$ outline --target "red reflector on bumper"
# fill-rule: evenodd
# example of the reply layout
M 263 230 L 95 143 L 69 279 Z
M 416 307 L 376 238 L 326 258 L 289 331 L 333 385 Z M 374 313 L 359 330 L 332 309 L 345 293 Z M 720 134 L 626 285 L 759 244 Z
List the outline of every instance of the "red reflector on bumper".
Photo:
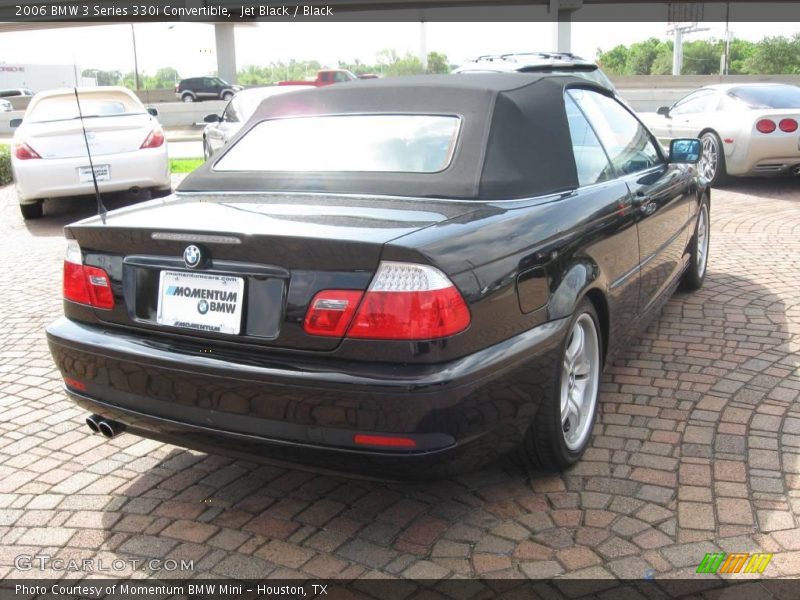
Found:
M 67 386 L 71 388 L 75 389 L 79 391 L 86 391 L 86 385 L 82 382 L 69 377 L 64 377 L 64 381 Z
M 354 434 L 353 441 L 355 444 L 372 446 L 385 447 L 414 448 L 418 445 L 415 440 L 407 437 L 388 436 L 361 434 Z

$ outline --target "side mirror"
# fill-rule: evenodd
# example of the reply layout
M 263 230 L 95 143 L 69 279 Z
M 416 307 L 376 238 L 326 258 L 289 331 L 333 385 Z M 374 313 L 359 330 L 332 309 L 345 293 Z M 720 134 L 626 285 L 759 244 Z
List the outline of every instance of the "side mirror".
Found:
M 673 139 L 670 144 L 669 159 L 671 163 L 695 164 L 699 161 L 702 150 L 701 140 L 697 139 Z
M 157 108 L 152 107 L 148 107 L 147 110 L 147 111 L 151 116 L 156 117 L 159 115 L 159 112 Z
M 216 123 L 221 121 L 221 119 L 219 115 L 215 114 L 209 114 L 204 117 L 204 122 L 207 123 Z
M 662 116 L 669 117 L 670 115 L 670 107 L 664 106 L 662 106 L 657 109 L 657 114 Z
M 19 127 L 22 123 L 23 119 L 21 118 L 14 118 L 9 120 L 9 125 L 11 128 L 15 128 Z

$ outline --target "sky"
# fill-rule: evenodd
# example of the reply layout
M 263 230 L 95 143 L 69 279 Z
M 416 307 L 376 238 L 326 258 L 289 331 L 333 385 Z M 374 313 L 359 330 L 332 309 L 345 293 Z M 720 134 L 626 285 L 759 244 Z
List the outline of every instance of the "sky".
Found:
M 377 52 L 392 48 L 401 53 L 419 54 L 422 24 L 415 22 L 377 23 L 283 22 L 236 26 L 237 61 L 240 68 L 249 64 L 265 64 L 280 60 L 317 60 L 325 66 L 336 67 L 339 60 L 374 63 Z M 133 71 L 133 59 L 131 25 L 118 24 L 101 26 L 0 34 L 0 63 L 49 64 L 76 64 L 83 69 Z M 427 51 L 445 52 L 451 63 L 459 64 L 480 54 L 554 49 L 554 24 L 546 22 L 517 22 L 513 23 L 475 22 L 460 23 L 431 22 L 424 24 Z M 175 67 L 183 77 L 208 74 L 216 70 L 213 25 L 198 23 L 144 23 L 135 25 L 139 71 L 153 74 L 160 67 Z M 576 22 L 572 24 L 572 48 L 574 53 L 593 60 L 599 49 L 608 50 L 618 44 L 627 44 L 653 37 L 666 39 L 668 35 L 666 23 L 598 23 Z M 800 31 L 800 23 L 731 23 L 730 28 L 735 36 L 754 41 L 773 35 L 792 35 Z M 724 38 L 725 23 L 705 23 L 701 32 L 690 34 L 685 39 Z

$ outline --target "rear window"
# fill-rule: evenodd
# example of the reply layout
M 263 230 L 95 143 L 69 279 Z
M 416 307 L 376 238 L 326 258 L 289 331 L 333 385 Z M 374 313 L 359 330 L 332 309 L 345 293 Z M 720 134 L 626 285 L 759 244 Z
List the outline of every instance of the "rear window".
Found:
M 728 91 L 728 96 L 744 103 L 753 108 L 782 109 L 800 108 L 800 87 L 785 85 L 769 85 L 763 86 L 734 87 Z
M 460 129 L 460 120 L 457 116 L 434 115 L 339 115 L 289 118 L 264 121 L 256 125 L 235 144 L 213 167 L 218 171 L 389 172 L 432 173 L 444 170 L 450 164 Z
M 80 94 L 80 104 L 81 112 L 84 117 L 101 117 L 128 114 L 140 114 L 144 112 L 143 106 L 125 94 L 104 93 L 102 94 Z M 74 94 L 65 94 L 41 99 L 24 118 L 26 122 L 42 122 L 74 119 L 79 117 L 78 105 Z

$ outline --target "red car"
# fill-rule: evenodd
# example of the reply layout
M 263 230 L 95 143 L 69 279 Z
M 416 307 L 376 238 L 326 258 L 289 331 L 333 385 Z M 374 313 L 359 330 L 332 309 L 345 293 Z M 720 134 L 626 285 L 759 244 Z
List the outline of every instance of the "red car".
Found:
M 349 71 L 344 69 L 328 69 L 318 71 L 315 79 L 311 80 L 292 80 L 279 82 L 278 85 L 302 85 L 320 87 L 343 82 L 353 81 L 357 79 L 355 75 Z

